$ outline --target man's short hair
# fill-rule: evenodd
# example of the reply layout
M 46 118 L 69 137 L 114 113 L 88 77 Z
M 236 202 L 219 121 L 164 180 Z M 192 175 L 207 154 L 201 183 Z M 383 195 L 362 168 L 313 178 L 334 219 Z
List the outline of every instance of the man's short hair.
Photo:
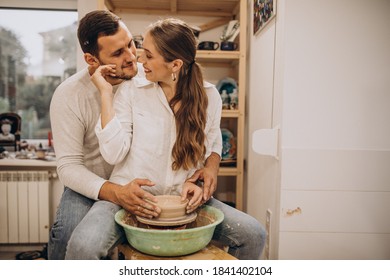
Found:
M 104 10 L 98 10 L 87 13 L 81 20 L 79 24 L 78 31 L 78 37 L 81 48 L 84 53 L 89 53 L 97 57 L 99 53 L 99 47 L 97 41 L 100 36 L 108 36 L 116 34 L 119 28 L 119 23 L 121 20 L 121 18 L 114 14 L 108 11 Z

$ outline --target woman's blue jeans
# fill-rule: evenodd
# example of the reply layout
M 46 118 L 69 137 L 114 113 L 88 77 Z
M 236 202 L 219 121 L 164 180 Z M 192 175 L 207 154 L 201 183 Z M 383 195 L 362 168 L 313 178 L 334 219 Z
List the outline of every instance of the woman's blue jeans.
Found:
M 49 259 L 78 259 L 83 260 L 104 259 L 115 246 L 126 239 L 123 229 L 115 222 L 114 217 L 115 213 L 122 208 L 108 201 L 95 201 L 85 197 L 67 187 L 65 187 L 56 216 L 56 220 L 51 229 L 49 238 L 48 251 L 48 255 Z M 225 217 L 223 222 L 215 228 L 213 239 L 224 245 L 229 247 L 229 253 L 239 259 L 259 259 L 264 247 L 266 238 L 266 232 L 263 225 L 252 217 L 216 199 L 212 198 L 206 204 L 219 209 L 223 212 Z

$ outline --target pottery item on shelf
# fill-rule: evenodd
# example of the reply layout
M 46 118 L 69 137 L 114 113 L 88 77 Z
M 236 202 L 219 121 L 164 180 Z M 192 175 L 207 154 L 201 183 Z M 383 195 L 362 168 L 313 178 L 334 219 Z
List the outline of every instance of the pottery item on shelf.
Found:
M 228 95 L 233 92 L 233 90 L 238 88 L 237 81 L 234 79 L 230 77 L 225 77 L 219 81 L 216 86 L 216 87 L 220 94 L 221 94 L 223 90 L 227 90 L 226 91 Z
M 37 149 L 35 153 L 36 157 L 39 159 L 43 159 L 47 156 L 46 155 L 47 150 L 45 149 Z
M 198 49 L 201 50 L 217 50 L 219 48 L 219 44 L 218 42 L 208 41 L 203 41 L 198 44 Z
M 222 109 L 229 109 L 230 107 L 230 100 L 229 95 L 228 95 L 226 90 L 223 90 L 220 96 L 221 96 L 222 102 Z
M 238 48 L 238 44 L 234 42 L 228 41 L 223 41 L 222 43 L 221 41 L 220 48 L 221 50 L 230 51 L 236 50 Z
M 229 25 L 226 25 L 220 38 L 223 41 L 234 41 L 234 40 L 238 35 L 240 31 L 240 24 L 238 20 L 232 20 L 227 24 Z
M 191 225 L 184 229 L 178 230 L 166 230 L 145 228 L 139 227 L 138 222 L 131 214 L 122 209 L 115 214 L 115 221 L 124 228 L 126 237 L 130 245 L 142 253 L 158 256 L 180 256 L 190 254 L 199 251 L 208 245 L 212 238 L 216 226 L 222 222 L 224 218 L 223 212 L 216 208 L 204 205 L 197 210 L 197 218 Z
M 227 160 L 236 159 L 236 140 L 232 132 L 229 130 L 225 128 L 221 128 L 222 138 L 223 142 L 222 153 L 222 160 Z
M 233 91 L 230 95 L 229 102 L 229 108 L 232 110 L 237 110 L 238 108 L 238 98 L 237 89 L 233 89 Z

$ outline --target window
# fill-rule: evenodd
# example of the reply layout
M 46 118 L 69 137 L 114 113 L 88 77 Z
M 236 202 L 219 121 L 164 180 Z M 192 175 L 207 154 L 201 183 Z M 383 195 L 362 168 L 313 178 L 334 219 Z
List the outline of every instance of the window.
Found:
M 77 24 L 77 11 L 7 9 L 0 9 L 0 113 L 9 112 L 17 113 L 21 118 L 21 139 L 46 139 L 50 130 L 49 108 L 51 97 L 56 87 L 66 78 L 76 72 Z

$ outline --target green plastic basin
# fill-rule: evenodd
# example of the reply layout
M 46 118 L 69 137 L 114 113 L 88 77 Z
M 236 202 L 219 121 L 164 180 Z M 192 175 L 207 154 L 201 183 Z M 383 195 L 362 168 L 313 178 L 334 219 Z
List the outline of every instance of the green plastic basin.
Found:
M 198 215 L 194 223 L 197 225 L 192 228 L 188 228 L 179 230 L 171 229 L 152 229 L 137 227 L 137 224 L 130 225 L 129 222 L 123 222 L 127 215 L 127 212 L 123 209 L 119 211 L 115 214 L 115 221 L 123 227 L 129 244 L 141 252 L 156 256 L 180 256 L 190 254 L 198 251 L 207 246 L 211 240 L 216 226 L 222 222 L 224 218 L 223 212 L 211 206 L 202 206 L 198 211 Z

